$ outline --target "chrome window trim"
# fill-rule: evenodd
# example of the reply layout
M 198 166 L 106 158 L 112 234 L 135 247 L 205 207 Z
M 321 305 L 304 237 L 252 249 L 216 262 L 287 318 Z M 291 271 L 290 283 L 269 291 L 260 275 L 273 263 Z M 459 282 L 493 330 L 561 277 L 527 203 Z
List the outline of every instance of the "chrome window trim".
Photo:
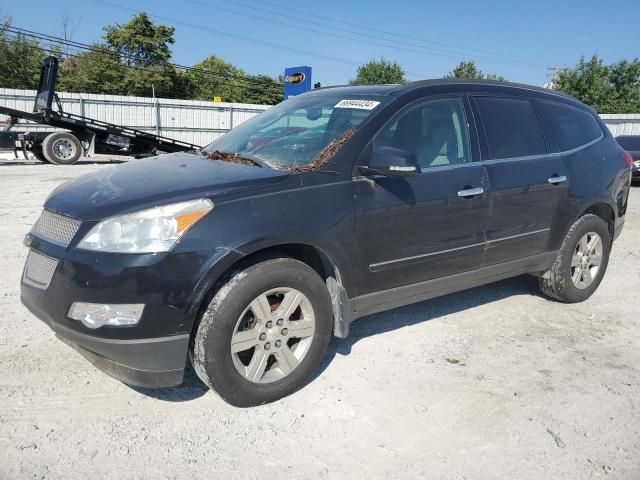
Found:
M 472 167 L 473 166 L 478 167 L 482 163 L 478 161 L 479 162 L 469 162 L 461 164 L 445 165 L 441 165 L 437 166 L 429 167 L 421 171 L 419 175 L 412 177 L 402 177 L 406 180 L 410 180 L 412 178 L 420 178 L 421 176 L 433 171 L 441 171 L 452 170 L 462 168 Z M 356 181 L 363 180 L 367 180 L 372 177 L 366 177 L 362 175 L 354 175 L 353 180 Z M 371 178 L 394 178 L 383 175 L 375 175 Z
M 369 265 L 369 270 L 374 271 L 385 266 L 397 263 L 405 262 L 453 252 L 480 246 L 486 246 L 495 243 L 532 235 L 534 235 L 550 231 L 550 228 L 545 228 L 537 230 L 509 236 L 496 239 L 488 240 L 464 246 L 418 255 L 380 262 Z
M 590 147 L 605 138 L 603 133 L 599 138 L 593 140 L 583 145 L 570 150 L 563 151 L 544 154 L 532 155 L 530 156 L 512 157 L 501 159 L 497 159 L 483 160 L 482 163 L 487 164 L 494 164 L 509 161 L 530 160 L 534 160 L 544 158 L 556 157 L 560 157 L 564 155 L 569 155 L 573 154 Z

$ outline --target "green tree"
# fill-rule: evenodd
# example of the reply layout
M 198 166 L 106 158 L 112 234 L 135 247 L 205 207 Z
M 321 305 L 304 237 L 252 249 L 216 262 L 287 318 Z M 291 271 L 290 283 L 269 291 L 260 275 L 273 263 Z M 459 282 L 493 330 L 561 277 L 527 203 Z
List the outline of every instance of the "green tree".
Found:
M 611 65 L 605 65 L 602 59 L 595 55 L 590 60 L 581 57 L 576 67 L 562 70 L 552 84 L 554 89 L 575 97 L 579 100 L 594 107 L 599 113 L 635 113 L 640 111 L 640 62 L 637 58 L 632 61 L 624 60 Z
M 152 95 L 176 98 L 188 98 L 188 80 L 185 75 L 170 64 L 171 54 L 169 45 L 174 43 L 174 27 L 154 24 L 146 13 L 140 13 L 123 25 L 110 25 L 104 28 L 104 43 L 93 45 L 92 51 L 76 55 L 66 60 L 60 70 L 60 89 L 65 91 L 142 96 Z
M 26 38 L 20 34 L 13 36 L 8 33 L 6 29 L 11 26 L 11 19 L 4 20 L 0 27 L 0 87 L 6 88 L 27 89 L 35 89 L 39 78 L 41 64 L 47 54 L 40 46 L 37 41 L 31 40 Z
M 124 25 L 110 25 L 104 28 L 104 41 L 93 45 L 89 51 L 67 56 L 60 64 L 58 79 L 58 91 L 124 95 L 150 96 L 154 93 L 160 97 L 210 100 L 217 95 L 229 102 L 276 104 L 282 100 L 282 83 L 265 75 L 251 75 L 215 56 L 210 56 L 185 73 L 171 65 L 170 45 L 174 43 L 174 28 L 153 23 L 144 12 L 135 16 Z M 0 87 L 35 89 L 39 77 L 41 64 L 47 54 L 37 42 L 7 33 L 6 28 L 11 25 L 10 20 L 0 20 Z M 60 56 L 63 51 L 56 47 Z
M 478 68 L 473 60 L 468 61 L 462 61 L 450 72 L 444 78 L 476 79 L 482 79 L 502 81 L 507 81 L 505 77 L 495 74 L 485 74 Z
M 117 57 L 109 53 L 106 46 L 102 44 L 94 44 L 94 50 L 66 58 L 59 69 L 58 84 L 57 90 L 61 91 L 104 94 L 127 95 L 124 80 L 127 75 L 126 68 Z
M 396 62 L 392 62 L 382 58 L 379 60 L 372 60 L 365 64 L 358 67 L 355 79 L 350 81 L 350 84 L 355 85 L 388 84 L 406 84 L 405 73 L 402 67 Z
M 124 25 L 115 24 L 104 27 L 105 33 L 104 37 L 106 44 L 114 50 L 120 53 L 125 64 L 146 67 L 166 64 L 171 59 L 171 52 L 169 46 L 175 42 L 174 36 L 175 28 L 170 26 L 162 25 L 156 25 L 145 12 L 141 12 Z
M 216 96 L 221 97 L 222 101 L 248 103 L 275 104 L 282 101 L 282 85 L 272 78 L 265 75 L 250 76 L 240 69 L 218 57 L 212 55 L 197 64 L 185 74 L 189 80 L 190 97 L 201 100 L 211 100 Z
M 246 76 L 243 71 L 219 58 L 212 55 L 195 65 L 192 70 L 189 70 L 186 74 L 190 81 L 190 97 L 200 100 L 207 100 L 211 101 L 214 97 L 219 96 L 226 102 L 240 102 L 241 100 L 243 87 Z
M 248 77 L 249 82 L 243 92 L 244 94 L 241 101 L 244 103 L 250 103 L 268 105 L 274 105 L 281 102 L 283 99 L 283 85 L 273 78 L 266 75 L 257 75 Z

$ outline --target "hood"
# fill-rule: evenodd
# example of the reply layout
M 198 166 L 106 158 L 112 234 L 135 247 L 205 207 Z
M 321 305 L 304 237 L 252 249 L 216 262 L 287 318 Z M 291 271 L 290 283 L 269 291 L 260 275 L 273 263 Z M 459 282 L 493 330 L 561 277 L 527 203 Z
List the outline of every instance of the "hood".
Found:
M 288 176 L 289 172 L 208 159 L 199 154 L 177 153 L 142 159 L 102 168 L 98 171 L 86 174 L 59 186 L 50 195 L 45 204 L 45 208 L 83 221 L 98 220 L 111 216 L 130 212 L 163 204 L 204 197 L 209 198 L 274 183 Z

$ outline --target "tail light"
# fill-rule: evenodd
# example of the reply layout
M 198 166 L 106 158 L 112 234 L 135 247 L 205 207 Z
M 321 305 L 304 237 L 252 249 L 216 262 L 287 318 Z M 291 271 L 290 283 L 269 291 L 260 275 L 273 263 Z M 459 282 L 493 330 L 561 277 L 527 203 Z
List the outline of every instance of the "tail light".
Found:
M 634 162 L 632 155 L 628 152 L 625 151 L 623 154 L 623 159 L 627 165 L 628 167 L 632 168 L 633 164 L 633 160 Z

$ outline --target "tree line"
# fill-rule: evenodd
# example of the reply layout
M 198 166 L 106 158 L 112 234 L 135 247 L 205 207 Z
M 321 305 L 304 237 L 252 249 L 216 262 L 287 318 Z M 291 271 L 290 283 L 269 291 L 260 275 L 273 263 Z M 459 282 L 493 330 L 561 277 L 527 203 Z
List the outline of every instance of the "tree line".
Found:
M 141 96 L 154 96 L 182 99 L 211 100 L 219 96 L 223 101 L 273 105 L 283 100 L 282 77 L 274 78 L 264 75 L 252 75 L 214 55 L 209 56 L 192 67 L 183 67 L 172 63 L 170 46 L 174 44 L 174 27 L 154 23 L 143 11 L 123 25 L 109 25 L 104 27 L 101 41 L 86 46 L 77 42 L 41 43 L 41 38 L 20 33 L 11 29 L 11 20 L 5 20 L 0 27 L 0 87 L 33 89 L 37 83 L 41 63 L 47 55 L 53 54 L 61 58 L 58 86 L 58 91 Z M 608 65 L 595 54 L 591 59 L 581 58 L 575 67 L 559 69 L 549 87 L 575 97 L 592 106 L 600 113 L 640 113 L 640 59 L 624 60 Z M 406 73 L 399 63 L 381 58 L 359 66 L 351 84 L 363 84 L 406 83 Z M 460 63 L 444 78 L 465 78 L 507 81 L 506 77 L 493 73 L 483 73 L 471 59 Z
M 265 75 L 250 75 L 213 54 L 192 67 L 182 67 L 172 63 L 170 46 L 174 43 L 174 27 L 155 24 L 145 12 L 136 15 L 126 24 L 105 26 L 101 41 L 85 46 L 76 42 L 43 42 L 35 36 L 18 32 L 11 28 L 11 20 L 6 18 L 0 27 L 0 87 L 9 88 L 34 89 L 37 84 L 42 61 L 51 54 L 60 58 L 57 91 L 138 96 L 153 96 L 181 99 L 210 100 L 220 96 L 222 101 L 261 104 L 278 104 L 283 98 L 282 81 Z
M 600 113 L 640 113 L 640 62 L 637 58 L 631 61 L 624 60 L 608 65 L 600 58 L 595 55 L 589 59 L 581 58 L 576 66 L 572 68 L 558 69 L 554 79 L 548 84 L 548 88 L 570 95 L 591 106 Z M 358 68 L 356 78 L 349 83 L 354 84 L 366 84 L 389 83 L 402 84 L 407 81 L 405 71 L 397 62 L 381 59 L 372 61 Z M 450 72 L 443 77 L 448 78 L 483 79 L 501 81 L 509 81 L 504 77 L 493 73 L 485 74 L 476 65 L 474 61 L 462 61 Z

